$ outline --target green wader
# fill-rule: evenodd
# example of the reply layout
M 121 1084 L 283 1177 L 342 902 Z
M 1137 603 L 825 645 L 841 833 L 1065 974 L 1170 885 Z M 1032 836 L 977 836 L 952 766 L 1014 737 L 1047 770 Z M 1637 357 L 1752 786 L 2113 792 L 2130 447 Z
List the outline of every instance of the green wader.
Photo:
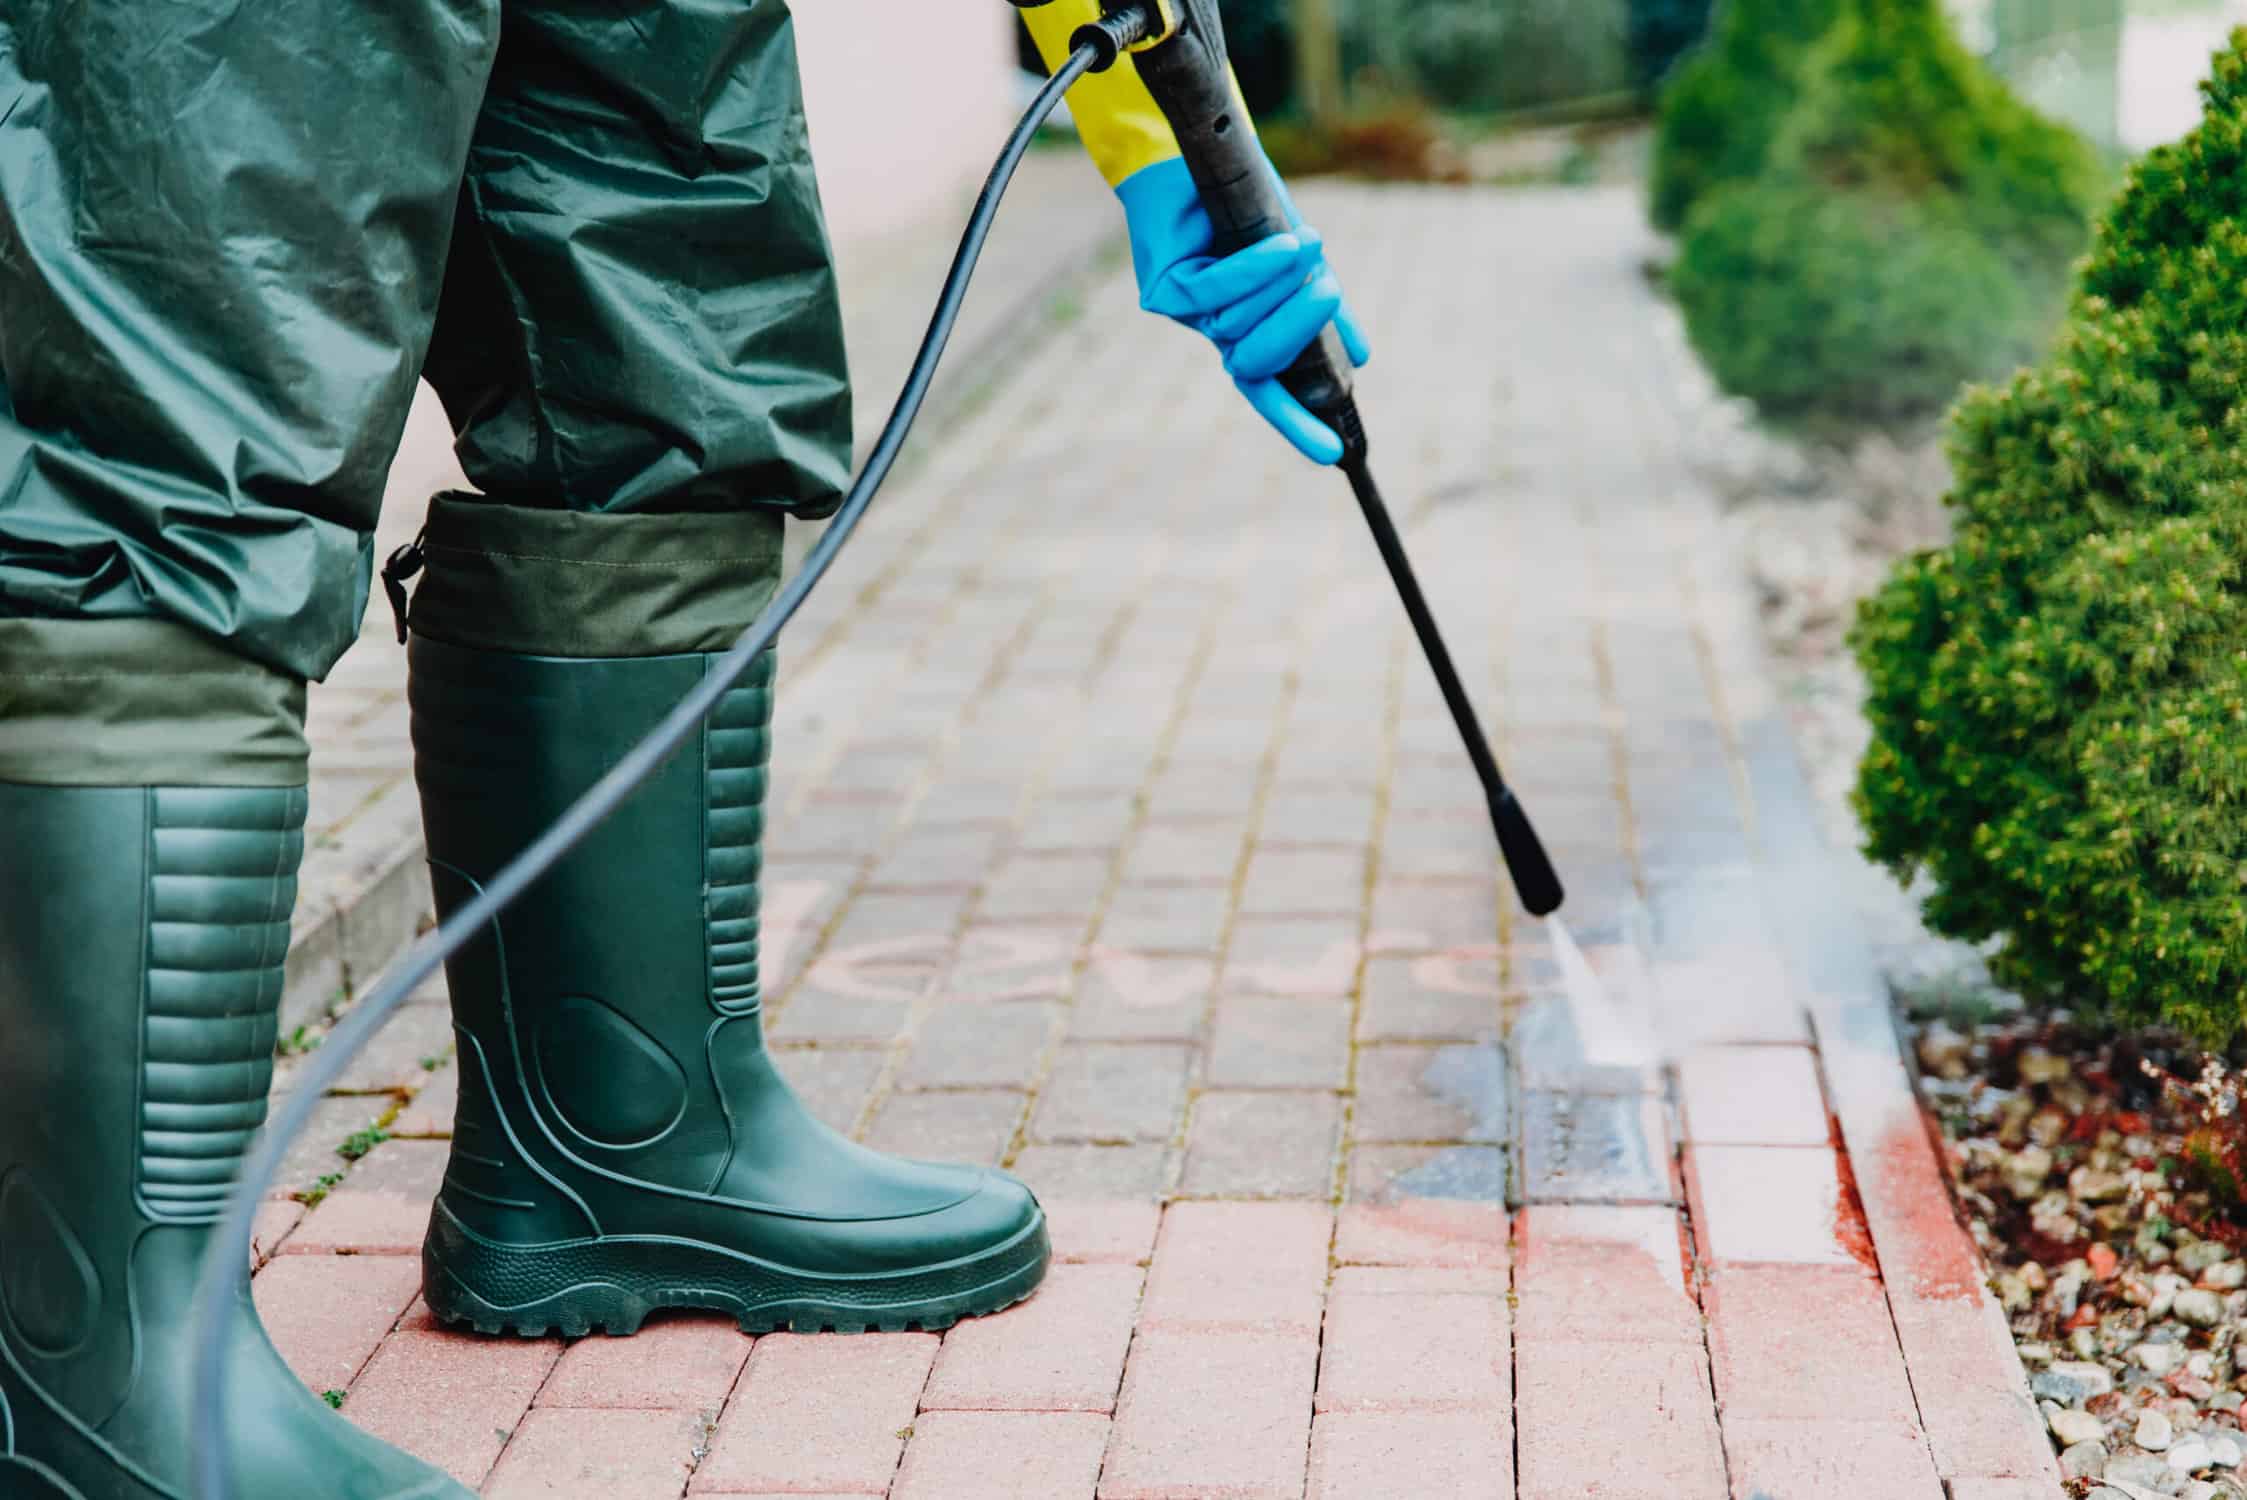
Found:
M 847 478 L 850 414 L 835 295 L 783 0 L 369 0 L 254 8 L 212 0 L 13 0 L 0 17 L 0 1025 L 0 1494 L 96 1500 L 182 1497 L 186 1283 L 262 1102 L 306 783 L 302 693 L 356 638 L 372 582 L 372 526 L 417 373 L 437 386 L 475 490 L 434 506 L 414 615 L 415 732 L 441 905 L 450 906 L 559 808 L 771 594 L 783 516 L 824 514 Z M 755 900 L 768 678 L 622 815 L 629 837 L 588 843 L 451 972 L 465 1065 L 461 1136 L 428 1247 L 432 1305 L 482 1326 L 632 1327 L 649 1306 L 721 1305 L 753 1324 L 933 1325 L 1026 1295 L 1046 1263 L 1043 1217 L 1011 1178 L 879 1158 L 817 1128 L 778 1081 L 756 1039 Z M 239 1500 L 393 1500 L 464 1492 L 358 1434 L 289 1381 L 243 1306 Z

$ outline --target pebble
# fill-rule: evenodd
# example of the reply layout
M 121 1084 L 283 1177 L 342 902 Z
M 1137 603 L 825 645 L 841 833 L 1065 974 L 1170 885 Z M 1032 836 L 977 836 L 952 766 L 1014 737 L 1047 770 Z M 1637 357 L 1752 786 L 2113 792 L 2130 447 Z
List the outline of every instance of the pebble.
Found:
M 2236 1435 L 2226 1433 L 2217 1433 L 2209 1437 L 2212 1464 L 2219 1467 L 2236 1468 L 2247 1458 L 2247 1449 Z
M 2188 1474 L 2213 1464 L 2212 1445 L 2196 1434 L 2177 1439 L 2165 1452 L 2165 1460 L 2173 1470 Z
M 2096 1446 L 2104 1435 L 2104 1427 L 2099 1419 L 2086 1412 L 2065 1408 L 2055 1408 L 2048 1413 L 2048 1424 L 2053 1434 L 2063 1446 L 2070 1449 L 2084 1445 Z
M 2224 1300 L 2214 1291 L 2195 1287 L 2180 1290 L 2175 1295 L 2170 1309 L 2178 1319 L 2194 1327 L 2209 1329 L 2225 1319 Z
M 2171 1446 L 2175 1439 L 2174 1426 L 2167 1416 L 2157 1411 L 2147 1410 L 2140 1414 L 2133 1433 L 2133 1440 L 2137 1446 L 2150 1452 L 2163 1452 Z
M 2040 1048 L 2028 1048 L 2018 1057 L 2017 1067 L 2021 1082 L 2026 1085 L 2043 1085 L 2056 1083 L 2071 1076 L 2073 1067 L 2067 1059 Z
M 2102 1475 L 2109 1459 L 2108 1451 L 2102 1442 L 2094 1441 L 2076 1442 L 2063 1450 L 2059 1457 L 2059 1465 L 2064 1480 L 2095 1479 Z
M 2030 1379 L 2032 1395 L 2067 1405 L 2076 1405 L 2092 1396 L 2112 1388 L 2111 1376 L 2101 1367 L 2098 1372 L 2102 1383 L 2095 1384 L 2077 1373 L 2078 1366 L 2056 1366 L 2039 1372 Z
M 2032 1202 L 2041 1196 L 2054 1163 L 2052 1153 L 2042 1146 L 2030 1145 L 2012 1156 L 2005 1165 L 2004 1172 L 2009 1190 L 2015 1198 L 2025 1202 Z
M 2176 1252 L 2176 1262 L 2180 1269 L 2196 1277 L 2230 1258 L 2228 1248 L 2216 1241 L 2200 1240 L 2185 1245 Z
M 2089 1492 L 2086 1500 L 2133 1500 L 2133 1497 L 2122 1491 L 2106 1485 L 2101 1485 Z
M 2233 1291 L 2247 1285 L 2247 1261 L 2225 1260 L 2208 1267 L 2199 1273 L 2203 1285 L 2218 1291 Z
M 1936 1076 L 1954 1080 L 1963 1079 L 1966 1075 L 1970 1047 L 1967 1038 L 1946 1024 L 1937 1021 L 1921 1034 L 1917 1048 L 1923 1068 Z
M 2115 1385 L 2112 1373 L 2102 1364 L 2086 1361 L 2071 1362 L 2054 1362 L 2044 1374 L 2063 1379 L 2082 1388 L 2083 1398 L 2104 1394 L 2113 1390 Z
M 2179 1344 L 2168 1342 L 2142 1342 L 2131 1346 L 2129 1353 L 2130 1359 L 2153 1376 L 2166 1376 L 2175 1372 L 2183 1363 L 2187 1351 Z
M 2068 1189 L 2071 1196 L 2079 1202 L 2095 1204 L 2109 1202 L 2122 1198 L 2128 1190 L 2128 1180 L 2120 1173 L 2083 1166 L 2075 1169 L 2069 1174 Z
M 2142 1494 L 2162 1495 L 2175 1486 L 2177 1476 L 2160 1457 L 2147 1454 L 2126 1454 L 2111 1459 L 2102 1478 L 2107 1484 Z

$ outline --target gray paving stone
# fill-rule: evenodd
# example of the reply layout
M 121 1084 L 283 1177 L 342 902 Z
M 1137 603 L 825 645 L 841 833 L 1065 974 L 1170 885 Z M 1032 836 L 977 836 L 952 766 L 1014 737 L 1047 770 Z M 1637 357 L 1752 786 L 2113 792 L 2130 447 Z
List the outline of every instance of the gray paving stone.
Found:
M 1052 1199 L 1084 1199 L 1153 1198 L 1164 1193 L 1169 1167 L 1169 1147 L 1154 1145 L 1031 1144 L 1022 1149 L 1010 1167 L 1042 1197 Z
M 1481 1146 L 1434 1147 L 1366 1145 L 1351 1152 L 1347 1192 L 1353 1202 L 1389 1203 L 1414 1198 L 1456 1199 L 1500 1204 L 1509 1200 L 1509 1160 L 1506 1148 Z
M 1523 1201 L 1534 1203 L 1593 1202 L 1673 1202 L 1676 1197 L 1672 1173 L 1672 1148 L 1664 1105 L 1656 1098 L 1638 1094 L 1561 1093 L 1541 1090 L 1526 1093 L 1522 1101 L 1520 1135 Z
M 1024 1096 L 1017 1091 L 945 1091 L 935 1092 L 899 1092 L 891 1094 L 881 1107 L 865 1140 L 874 1148 L 916 1158 L 995 1164 L 1001 1162 L 1023 1116 Z
M 1057 1007 L 1032 1001 L 975 1001 L 954 998 L 936 1004 L 923 1019 L 909 1049 L 900 1081 L 909 1088 L 1031 1086 L 1057 1023 Z
M 815 1116 L 834 1129 L 848 1133 L 854 1129 L 885 1059 L 879 1051 L 830 1048 L 800 1049 L 777 1049 L 776 1062 L 781 1074 Z
M 347 1068 L 334 1091 L 353 1093 L 411 1093 L 423 1087 L 433 1069 L 426 1065 L 434 1061 L 441 1066 L 452 1054 L 455 1042 L 449 1003 L 441 999 L 408 1004 L 397 1012 Z
M 1365 962 L 1357 1041 L 1361 1042 L 1474 1040 L 1497 1037 L 1503 1024 L 1502 998 L 1496 957 L 1458 959 L 1447 956 L 1374 955 Z
M 1217 1002 L 1209 1045 L 1205 1081 L 1214 1088 L 1341 1088 L 1349 1072 L 1351 1011 L 1347 999 L 1314 997 L 1230 995 Z
M 1168 1139 L 1174 1134 L 1184 1102 L 1185 1082 L 1193 1054 L 1189 1047 L 1167 1044 L 1070 1044 L 1063 1047 L 1042 1090 L 1032 1123 L 1032 1139 L 1041 1142 L 1124 1143 Z
M 1194 1041 L 1200 1036 L 1215 984 L 1216 964 L 1208 958 L 1142 954 L 1104 947 L 1096 950 L 1079 978 L 1070 1013 L 1069 1034 L 1073 1041 Z
M 1356 1063 L 1353 1133 L 1360 1142 L 1467 1143 L 1501 1145 L 1509 1140 L 1509 1071 L 1504 1050 L 1494 1042 L 1454 1046 L 1371 1046 L 1360 1048 Z
M 1330 1092 L 1292 1091 L 1264 1092 L 1204 1092 L 1196 1102 L 1180 1188 L 1184 1193 L 1213 1196 L 1326 1198 L 1332 1193 L 1334 1155 L 1341 1124 L 1341 1101 Z
M 1186 885 L 1123 885 L 1112 894 L 1102 915 L 1097 937 L 1102 946 L 1144 952 L 1216 954 L 1227 918 L 1231 895 L 1226 885 L 1217 881 Z

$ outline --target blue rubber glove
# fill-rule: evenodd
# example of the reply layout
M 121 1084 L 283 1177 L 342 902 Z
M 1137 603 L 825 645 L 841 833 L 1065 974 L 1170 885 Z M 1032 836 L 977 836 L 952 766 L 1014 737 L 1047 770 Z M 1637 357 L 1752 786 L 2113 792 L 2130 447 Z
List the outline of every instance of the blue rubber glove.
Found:
M 1280 191 L 1294 227 L 1220 260 L 1210 255 L 1215 232 L 1183 159 L 1173 158 L 1141 169 L 1115 188 L 1125 212 L 1142 307 L 1192 327 L 1215 342 L 1238 389 L 1260 415 L 1306 456 L 1325 465 L 1341 460 L 1342 440 L 1283 388 L 1277 377 L 1332 321 L 1353 364 L 1363 366 L 1369 353 L 1362 334 L 1346 307 L 1338 281 L 1327 264 L 1318 232 L 1304 225 L 1282 185 Z

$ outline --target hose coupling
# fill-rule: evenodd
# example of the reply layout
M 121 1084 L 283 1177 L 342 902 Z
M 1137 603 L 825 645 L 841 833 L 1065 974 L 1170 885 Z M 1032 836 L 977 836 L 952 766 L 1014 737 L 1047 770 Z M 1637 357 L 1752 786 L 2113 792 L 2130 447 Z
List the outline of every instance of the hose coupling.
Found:
M 1090 45 L 1097 55 L 1089 71 L 1102 73 L 1111 67 L 1122 53 L 1147 38 L 1161 34 L 1169 24 L 1159 0 L 1127 0 L 1123 3 L 1104 0 L 1104 14 L 1100 20 L 1080 27 L 1070 38 L 1071 51 Z

